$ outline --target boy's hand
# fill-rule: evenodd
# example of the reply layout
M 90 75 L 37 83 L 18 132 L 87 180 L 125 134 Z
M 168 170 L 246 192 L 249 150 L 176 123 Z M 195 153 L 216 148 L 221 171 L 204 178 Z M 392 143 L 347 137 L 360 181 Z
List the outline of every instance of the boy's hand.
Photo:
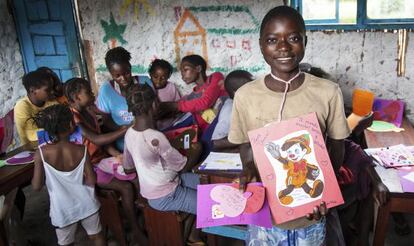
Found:
M 316 206 L 313 208 L 313 212 L 306 215 L 306 218 L 309 220 L 314 220 L 319 221 L 322 217 L 326 216 L 329 210 L 328 209 L 325 202 L 321 202 L 320 205 L 321 206 Z
M 255 167 L 253 153 L 250 144 L 244 144 L 239 147 L 241 160 L 243 164 L 243 170 L 240 175 L 240 184 L 239 189 L 244 193 L 248 183 L 252 182 L 257 176 L 257 172 Z
M 388 189 L 382 182 L 377 182 L 379 183 L 373 184 L 373 194 L 372 194 L 375 201 L 376 202 L 380 205 L 378 206 L 383 206 L 386 202 L 387 204 L 389 190 Z
M 255 178 L 256 174 L 255 170 L 251 170 L 250 168 L 244 168 L 240 175 L 239 182 L 239 189 L 243 194 L 246 190 L 247 186 L 247 184 L 255 181 Z

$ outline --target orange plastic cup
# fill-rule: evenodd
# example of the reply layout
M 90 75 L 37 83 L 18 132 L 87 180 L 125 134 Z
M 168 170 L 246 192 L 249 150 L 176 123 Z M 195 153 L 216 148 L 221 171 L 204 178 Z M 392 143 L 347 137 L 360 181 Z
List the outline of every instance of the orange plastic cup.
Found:
M 352 105 L 352 109 L 354 114 L 361 116 L 364 116 L 369 114 L 372 110 L 375 95 L 371 91 L 359 89 L 355 89 L 353 92 Z

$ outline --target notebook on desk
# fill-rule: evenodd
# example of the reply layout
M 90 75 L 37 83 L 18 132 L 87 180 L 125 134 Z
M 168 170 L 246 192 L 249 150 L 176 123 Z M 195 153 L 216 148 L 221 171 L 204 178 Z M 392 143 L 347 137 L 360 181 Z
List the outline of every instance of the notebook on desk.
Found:
M 211 152 L 208 156 L 200 166 L 199 165 L 199 170 L 213 170 L 234 171 L 242 171 L 243 168 L 241 160 L 240 155 L 239 153 L 225 153 L 215 152 Z

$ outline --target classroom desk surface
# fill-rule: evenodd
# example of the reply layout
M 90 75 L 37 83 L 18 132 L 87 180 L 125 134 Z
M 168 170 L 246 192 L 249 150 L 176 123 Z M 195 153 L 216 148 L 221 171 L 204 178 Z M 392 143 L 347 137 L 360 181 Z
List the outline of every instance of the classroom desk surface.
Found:
M 398 133 L 396 132 L 372 132 L 366 129 L 364 132 L 366 143 L 368 148 L 377 148 L 390 146 L 400 144 L 410 145 L 414 145 L 414 129 L 411 123 L 405 118 L 404 119 L 401 127 L 405 129 L 404 131 Z
M 33 163 L 28 164 L 13 166 L 9 166 L 7 165 L 0 168 L 0 195 L 5 195 L 14 189 L 20 186 L 27 184 L 32 179 L 34 166 Z M 7 159 L 7 158 L 15 155 L 25 150 L 33 150 L 38 143 L 32 142 L 17 148 L 14 150 L 0 157 L 1 160 Z M 0 221 L 0 245 L 8 245 L 8 241 L 5 228 L 4 227 L 3 221 Z
M 414 213 L 414 193 L 403 193 L 390 191 L 389 196 L 389 200 L 387 204 L 381 207 L 376 208 L 377 212 L 376 217 L 375 229 L 373 245 L 383 245 L 385 239 L 389 218 L 391 212 Z M 375 148 L 386 147 L 401 144 L 410 145 L 414 145 L 414 128 L 410 122 L 406 119 L 404 119 L 401 127 L 406 130 L 398 133 L 394 132 L 373 132 L 365 130 L 364 134 L 366 143 L 368 148 Z M 398 177 L 396 169 L 386 169 L 385 172 L 389 172 L 390 176 Z M 382 173 L 376 172 L 381 176 Z
M 0 195 L 6 194 L 13 189 L 21 185 L 30 181 L 33 175 L 33 170 L 34 166 L 32 162 L 31 164 L 12 166 L 4 166 L 0 168 Z M 25 150 L 33 150 L 37 144 L 34 143 L 29 143 L 14 150 L 1 157 L 2 160 L 6 159 Z

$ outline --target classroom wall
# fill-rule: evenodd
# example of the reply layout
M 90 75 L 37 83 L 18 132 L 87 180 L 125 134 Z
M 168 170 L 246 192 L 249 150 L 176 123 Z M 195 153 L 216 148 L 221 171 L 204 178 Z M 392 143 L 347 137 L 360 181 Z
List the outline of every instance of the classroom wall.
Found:
M 95 71 L 94 76 L 99 84 L 109 77 L 104 64 L 104 53 L 111 47 L 122 45 L 132 53 L 133 73 L 146 73 L 151 60 L 157 57 L 169 60 L 176 68 L 178 59 L 188 53 L 197 53 L 203 55 L 208 61 L 211 71 L 219 71 L 226 73 L 235 69 L 245 69 L 258 76 L 267 73 L 269 69 L 262 58 L 258 44 L 260 22 L 267 11 L 273 7 L 282 4 L 282 0 L 277 1 L 267 0 L 254 1 L 230 0 L 215 1 L 179 0 L 137 0 L 131 1 L 84 0 L 78 1 L 83 37 L 90 42 L 92 50 L 91 54 Z M 308 32 L 308 44 L 304 61 L 322 68 L 332 75 L 333 79 L 339 82 L 344 94 L 345 102 L 349 105 L 351 101 L 352 90 L 356 87 L 372 90 L 377 95 L 384 98 L 405 100 L 407 106 L 406 113 L 414 123 L 414 85 L 410 78 L 414 79 L 414 46 L 411 38 L 407 48 L 407 67 L 405 77 L 397 77 L 396 69 L 397 63 L 397 34 L 380 32 L 352 32 L 338 33 Z M 176 71 L 171 80 L 177 83 L 180 89 L 186 93 L 189 89 L 181 80 L 180 76 Z M 184 8 L 189 8 L 191 15 L 184 12 Z M 191 32 L 191 36 L 184 37 L 185 32 Z M 409 33 L 409 38 L 414 34 Z
M 98 84 L 102 83 L 107 76 L 104 59 L 104 55 L 109 48 L 122 45 L 132 53 L 133 73 L 146 73 L 149 65 L 154 58 L 162 58 L 168 60 L 175 68 L 178 60 L 189 53 L 195 53 L 203 55 L 208 62 L 211 71 L 218 71 L 226 73 L 235 69 L 245 69 L 257 74 L 265 73 L 267 67 L 261 57 L 258 41 L 260 22 L 267 11 L 273 7 L 281 4 L 282 0 L 269 0 L 247 1 L 236 0 L 204 1 L 190 0 L 186 1 L 174 0 L 169 1 L 137 0 L 133 1 L 84 0 L 78 1 L 83 35 L 85 39 L 91 41 L 93 52 L 93 60 Z M 188 90 L 176 72 L 171 79 L 179 85 L 181 90 Z M 185 8 L 189 8 L 191 12 L 185 12 Z M 186 32 L 191 34 L 185 37 Z M 123 5 L 128 2 L 132 4 Z
M 21 96 L 25 95 L 25 90 L 21 82 L 21 78 L 24 74 L 24 70 L 19 45 L 17 38 L 16 31 L 12 16 L 9 13 L 7 7 L 6 0 L 0 0 L 0 106 L 0 119 L 13 108 L 15 103 Z
M 408 32 L 408 43 L 406 57 L 406 67 L 405 76 L 401 77 L 397 77 L 398 34 L 390 32 L 351 32 L 333 33 L 313 32 L 308 34 L 308 45 L 304 60 L 313 65 L 322 68 L 330 74 L 341 86 L 346 104 L 351 105 L 352 92 L 354 88 L 360 88 L 370 90 L 378 97 L 389 99 L 402 99 L 406 104 L 406 108 L 405 113 L 414 124 L 414 32 Z

